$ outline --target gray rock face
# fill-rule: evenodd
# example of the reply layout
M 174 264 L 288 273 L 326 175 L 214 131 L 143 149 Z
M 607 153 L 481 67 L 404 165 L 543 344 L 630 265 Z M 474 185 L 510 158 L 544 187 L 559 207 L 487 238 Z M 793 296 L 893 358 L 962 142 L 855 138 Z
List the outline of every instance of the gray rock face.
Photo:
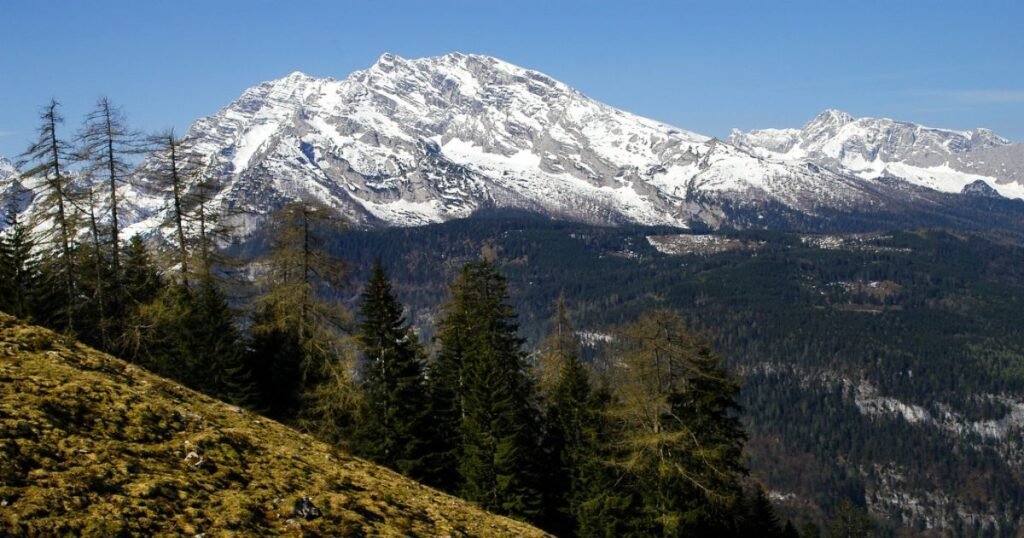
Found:
M 799 129 L 769 129 L 747 132 L 733 131 L 730 142 L 761 156 L 786 162 L 810 161 L 837 171 L 868 179 L 886 176 L 902 178 L 912 183 L 944 192 L 959 192 L 969 183 L 980 177 L 1004 196 L 1024 199 L 1024 144 L 1012 143 L 988 130 L 958 131 L 925 127 L 917 124 L 886 119 L 856 118 L 837 110 L 826 110 Z
M 961 193 L 968 196 L 984 197 L 989 198 L 1000 198 L 1001 196 L 998 192 L 982 180 L 977 180 L 964 187 Z
M 298 73 L 253 87 L 217 114 L 197 121 L 188 132 L 217 186 L 214 201 L 226 210 L 262 215 L 291 200 L 310 198 L 334 208 L 359 225 L 415 225 L 463 217 L 481 208 L 502 207 L 539 211 L 555 217 L 597 223 L 687 224 L 697 219 L 715 227 L 730 219 L 723 206 L 756 208 L 768 202 L 811 215 L 822 208 L 849 210 L 866 205 L 882 208 L 886 203 L 875 188 L 854 177 L 804 165 L 773 162 L 732 145 L 608 107 L 543 74 L 488 57 L 456 53 L 411 61 L 386 53 L 373 66 L 341 80 L 315 78 Z M 127 197 L 134 205 L 135 232 L 153 229 L 162 223 L 160 195 L 147 187 L 145 164 Z

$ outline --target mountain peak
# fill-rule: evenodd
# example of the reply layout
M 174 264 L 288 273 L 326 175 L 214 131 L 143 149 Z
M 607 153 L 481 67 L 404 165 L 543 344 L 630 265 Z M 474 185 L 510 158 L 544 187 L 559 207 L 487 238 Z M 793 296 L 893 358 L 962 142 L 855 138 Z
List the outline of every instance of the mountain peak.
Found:
M 294 80 L 307 79 L 314 78 L 300 71 L 296 70 L 287 75 L 284 79 L 287 80 Z
M 1000 136 L 989 129 L 983 128 L 975 128 L 970 134 L 970 138 L 972 143 L 979 146 L 1001 146 L 1010 144 L 1010 141 Z
M 409 63 L 409 60 L 395 54 L 388 52 L 383 52 L 378 58 L 374 64 L 368 70 L 372 72 L 380 72 L 389 73 L 394 71 L 398 67 L 403 66 Z
M 14 175 L 17 174 L 17 170 L 13 162 L 6 158 L 0 155 L 0 180 L 1 180 Z
M 854 121 L 854 117 L 848 113 L 837 109 L 828 108 L 820 113 L 805 126 L 805 128 L 813 126 L 824 127 L 838 127 Z

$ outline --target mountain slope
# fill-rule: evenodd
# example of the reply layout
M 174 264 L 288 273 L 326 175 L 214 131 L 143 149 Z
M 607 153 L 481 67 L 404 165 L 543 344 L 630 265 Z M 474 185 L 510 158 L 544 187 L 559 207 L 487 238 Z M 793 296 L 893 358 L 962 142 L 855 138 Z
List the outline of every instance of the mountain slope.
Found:
M 5 216 L 9 209 L 19 213 L 25 210 L 30 204 L 33 197 L 24 187 L 17 177 L 18 171 L 14 164 L 6 158 L 0 156 L 0 211 Z M 4 229 L 4 225 L 0 223 L 0 230 Z
M 3 181 L 14 175 L 16 173 L 16 169 L 13 163 L 8 159 L 4 157 L 0 156 L 0 181 Z
M 197 121 L 188 132 L 217 187 L 216 201 L 224 210 L 262 214 L 290 200 L 312 197 L 340 211 L 357 224 L 408 226 L 450 220 L 492 207 L 528 209 L 555 217 L 593 223 L 634 223 L 685 226 L 695 221 L 717 226 L 731 219 L 729 207 L 759 208 L 772 203 L 801 213 L 816 214 L 822 208 L 845 211 L 863 207 L 884 208 L 887 197 L 860 179 L 812 167 L 769 161 L 726 143 L 624 112 L 597 102 L 546 75 L 485 56 L 456 53 L 411 61 L 386 53 L 371 67 L 341 80 L 313 78 L 299 73 L 258 85 L 214 115 Z M 152 168 L 143 166 L 132 194 L 139 231 L 158 227 L 166 201 L 146 184 Z
M 730 142 L 755 154 L 779 162 L 811 162 L 868 180 L 880 177 L 898 177 L 914 184 L 944 192 L 958 193 L 974 181 L 981 180 L 1005 197 L 1024 198 L 1024 144 L 1012 143 L 988 130 L 959 131 L 931 128 L 914 123 L 874 118 L 856 118 L 839 110 L 826 110 L 799 129 L 767 129 L 748 132 L 733 131 Z
M 293 430 L 183 388 L 129 364 L 0 313 L 0 530 L 2 535 L 220 535 L 225 534 L 363 535 L 542 536 L 541 532 L 526 525 L 488 513 L 367 462 L 348 456 Z M 302 498 L 307 497 L 322 514 L 310 520 L 295 513 Z

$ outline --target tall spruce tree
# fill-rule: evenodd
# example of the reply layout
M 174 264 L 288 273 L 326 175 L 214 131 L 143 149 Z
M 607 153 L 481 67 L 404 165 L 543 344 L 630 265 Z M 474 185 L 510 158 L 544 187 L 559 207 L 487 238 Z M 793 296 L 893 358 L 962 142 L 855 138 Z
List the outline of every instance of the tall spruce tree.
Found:
M 39 269 L 39 262 L 37 254 L 33 252 L 35 245 L 31 232 L 18 216 L 12 207 L 5 216 L 5 228 L 0 237 L 0 310 L 25 320 L 34 320 L 42 284 L 42 276 Z
M 122 295 L 124 302 L 120 315 L 119 332 L 115 341 L 115 355 L 136 362 L 142 360 L 144 349 L 147 344 L 146 335 L 149 328 L 141 315 L 162 293 L 164 285 L 141 237 L 137 234 L 132 236 L 123 252 L 122 269 Z
M 740 523 L 741 535 L 758 535 L 767 538 L 782 538 L 783 527 L 774 509 L 763 488 L 760 484 L 755 484 L 753 490 L 741 508 L 746 508 L 740 516 Z
M 539 346 L 540 355 L 539 366 L 542 391 L 547 394 L 545 449 L 552 466 L 544 487 L 546 513 L 544 519 L 544 527 L 560 536 L 576 535 L 579 531 L 579 520 L 582 515 L 582 504 L 588 497 L 597 454 L 594 442 L 600 420 L 588 370 L 581 360 L 575 332 L 569 319 L 565 299 L 563 295 L 558 298 L 548 335 Z
M 514 309 L 508 303 L 508 293 L 504 279 L 490 262 L 483 261 L 466 265 L 452 286 L 451 300 L 445 307 L 439 330 L 440 351 L 431 373 L 435 424 L 446 430 L 454 427 L 453 443 L 439 447 L 447 459 L 455 458 L 460 483 L 458 489 L 464 497 L 491 511 L 535 521 L 541 513 L 541 497 L 537 487 L 537 466 L 539 452 L 538 417 L 534 407 L 535 390 L 532 378 L 528 372 Z
M 142 237 L 137 234 L 131 237 L 124 252 L 122 278 L 125 294 L 130 302 L 137 304 L 144 304 L 152 301 L 163 286 L 159 273 L 149 254 Z
M 235 323 L 235 316 L 213 276 L 204 276 L 192 297 L 190 321 L 193 346 L 191 350 L 191 370 L 202 379 L 196 379 L 196 387 L 218 398 L 242 406 L 253 406 L 257 400 L 256 389 L 247 360 L 247 356 L 241 335 Z
M 357 431 L 359 454 L 415 478 L 422 478 L 427 432 L 427 403 L 422 352 L 416 336 L 406 324 L 402 307 L 395 296 L 390 282 L 379 259 L 376 259 L 370 279 L 362 296 L 359 312 L 361 320 L 357 337 L 365 363 L 363 390 L 364 405 Z

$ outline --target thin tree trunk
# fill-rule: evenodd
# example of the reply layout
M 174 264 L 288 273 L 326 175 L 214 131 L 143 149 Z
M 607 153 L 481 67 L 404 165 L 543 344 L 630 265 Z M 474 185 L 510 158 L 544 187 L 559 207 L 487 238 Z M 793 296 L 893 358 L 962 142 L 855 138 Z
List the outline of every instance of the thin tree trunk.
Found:
M 73 332 L 74 324 L 74 318 L 72 308 L 72 304 L 74 300 L 74 264 L 71 254 L 71 236 L 64 203 L 66 195 L 64 188 L 60 165 L 59 146 L 56 131 L 57 127 L 56 102 L 51 102 L 49 113 L 47 118 L 50 124 L 50 138 L 54 173 L 53 188 L 57 195 L 58 225 L 60 229 L 63 258 L 63 263 L 65 267 L 65 292 L 68 303 L 66 307 L 67 329 Z
M 112 253 L 112 266 L 115 279 L 120 277 L 120 254 L 118 208 L 117 189 L 117 173 L 115 157 L 113 128 L 109 101 L 104 98 L 102 103 L 105 123 L 107 146 L 110 188 Z
M 94 192 L 89 188 L 89 213 L 90 223 L 93 240 L 95 263 L 95 274 L 96 298 L 99 316 L 98 323 L 100 331 L 100 341 L 104 349 L 110 349 L 107 332 L 107 321 L 105 311 L 104 283 L 102 265 L 102 251 L 97 220 L 95 214 Z
M 181 196 L 181 181 L 178 174 L 177 149 L 177 145 L 172 132 L 168 138 L 170 153 L 170 159 L 172 182 L 173 200 L 178 239 L 182 278 L 186 288 L 188 284 L 188 274 L 187 253 L 183 222 Z

